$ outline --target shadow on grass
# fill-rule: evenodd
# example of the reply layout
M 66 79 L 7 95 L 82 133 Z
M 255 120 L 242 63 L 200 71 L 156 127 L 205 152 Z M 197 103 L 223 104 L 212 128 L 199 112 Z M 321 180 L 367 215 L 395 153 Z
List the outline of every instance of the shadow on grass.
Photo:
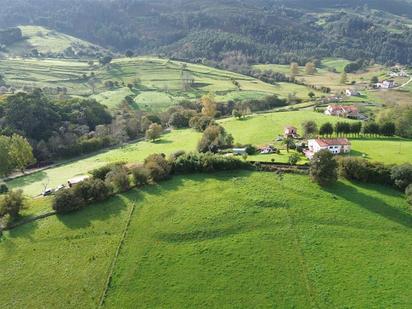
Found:
M 16 188 L 26 186 L 43 180 L 47 179 L 47 173 L 43 171 L 41 171 L 28 175 L 24 175 L 20 177 L 10 180 L 6 181 L 11 186 Z
M 118 216 L 121 212 L 127 208 L 127 204 L 125 200 L 128 200 L 128 198 L 124 198 L 124 195 L 117 195 L 102 203 L 98 203 L 87 206 L 83 209 L 70 213 L 64 214 L 60 214 L 56 215 L 59 221 L 63 223 L 67 227 L 71 229 L 80 229 L 85 228 L 91 226 L 93 221 L 103 221 L 108 220 L 114 216 Z M 127 194 L 131 195 L 136 190 L 134 190 Z
M 162 139 L 158 139 L 160 140 L 157 140 L 151 143 L 156 144 L 169 144 L 173 143 L 173 141 Z
M 338 182 L 337 184 L 332 187 L 324 189 L 328 192 L 335 195 L 340 197 L 361 207 L 373 213 L 377 214 L 390 220 L 394 222 L 402 225 L 408 228 L 412 228 L 412 215 L 409 213 L 400 209 L 387 204 L 382 200 L 378 198 L 365 194 L 359 191 L 355 188 L 342 182 Z M 369 186 L 366 188 L 370 188 Z

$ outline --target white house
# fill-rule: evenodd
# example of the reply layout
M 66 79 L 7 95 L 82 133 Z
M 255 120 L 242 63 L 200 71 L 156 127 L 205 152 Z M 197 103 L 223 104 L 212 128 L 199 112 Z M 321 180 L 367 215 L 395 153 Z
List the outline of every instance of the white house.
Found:
M 389 89 L 393 88 L 397 85 L 396 84 L 394 80 L 385 80 L 381 82 L 376 84 L 376 88 Z
M 312 159 L 313 155 L 321 150 L 327 149 L 333 154 L 343 154 L 351 152 L 351 144 L 349 140 L 345 138 L 338 138 L 336 139 L 314 139 L 308 140 L 308 150 L 304 154 L 310 159 Z
M 340 105 L 330 104 L 326 109 L 324 113 L 327 115 L 334 116 L 343 117 L 347 118 L 358 119 L 360 115 L 359 111 L 357 107 L 353 105 Z

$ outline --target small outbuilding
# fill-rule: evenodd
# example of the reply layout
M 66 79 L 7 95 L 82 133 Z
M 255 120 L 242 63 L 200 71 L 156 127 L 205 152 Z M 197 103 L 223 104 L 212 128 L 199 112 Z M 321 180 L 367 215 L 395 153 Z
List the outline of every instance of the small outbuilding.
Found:
M 78 184 L 90 178 L 89 176 L 85 175 L 80 175 L 82 176 L 78 176 L 74 178 L 70 179 L 67 181 L 68 185 L 70 188 L 77 184 Z
M 297 138 L 298 136 L 298 132 L 296 127 L 292 126 L 286 126 L 284 130 L 284 134 L 285 138 L 291 137 L 293 138 Z

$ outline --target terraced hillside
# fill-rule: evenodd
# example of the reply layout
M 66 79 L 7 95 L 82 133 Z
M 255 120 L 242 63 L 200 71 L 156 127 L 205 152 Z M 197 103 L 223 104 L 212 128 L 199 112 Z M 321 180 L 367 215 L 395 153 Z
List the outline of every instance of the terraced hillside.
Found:
M 6 59 L 0 60 L 0 71 L 5 77 L 6 83 L 17 88 L 27 87 L 31 88 L 36 87 L 44 88 L 55 94 L 57 87 L 68 89 L 66 94 L 74 96 L 92 96 L 111 107 L 115 107 L 128 95 L 133 97 L 136 103 L 135 107 L 147 110 L 161 110 L 184 99 L 193 100 L 209 92 L 215 93 L 217 100 L 222 101 L 234 99 L 257 98 L 273 94 L 285 97 L 293 93 L 302 98 L 308 98 L 309 88 L 294 84 L 282 83 L 271 85 L 250 77 L 227 71 L 216 69 L 202 65 L 192 64 L 153 57 L 137 57 L 114 59 L 110 65 L 102 66 L 95 61 L 91 63 L 87 61 L 74 60 L 38 59 Z

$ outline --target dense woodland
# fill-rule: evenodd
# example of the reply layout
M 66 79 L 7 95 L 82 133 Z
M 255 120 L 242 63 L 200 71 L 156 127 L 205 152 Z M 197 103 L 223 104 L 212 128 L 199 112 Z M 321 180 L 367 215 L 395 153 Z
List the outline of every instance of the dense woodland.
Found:
M 62 0 L 3 0 L 0 15 L 0 27 L 4 28 L 24 24 L 41 25 L 121 51 L 132 50 L 139 53 L 156 53 L 185 60 L 196 61 L 212 60 L 220 62 L 234 52 L 239 52 L 249 61 L 257 62 L 288 63 L 296 61 L 302 64 L 314 57 L 334 56 L 347 58 L 352 60 L 365 59 L 381 63 L 396 63 L 412 64 L 412 30 L 405 25 L 394 14 L 412 18 L 412 3 L 404 1 L 393 1 L 355 0 L 349 1 L 335 0 L 331 1 L 321 0 L 304 1 L 300 0 L 207 0 L 203 1 L 173 0 L 166 1 L 128 0 L 109 1 L 87 0 L 66 1 Z M 329 13 L 321 18 L 319 13 Z

